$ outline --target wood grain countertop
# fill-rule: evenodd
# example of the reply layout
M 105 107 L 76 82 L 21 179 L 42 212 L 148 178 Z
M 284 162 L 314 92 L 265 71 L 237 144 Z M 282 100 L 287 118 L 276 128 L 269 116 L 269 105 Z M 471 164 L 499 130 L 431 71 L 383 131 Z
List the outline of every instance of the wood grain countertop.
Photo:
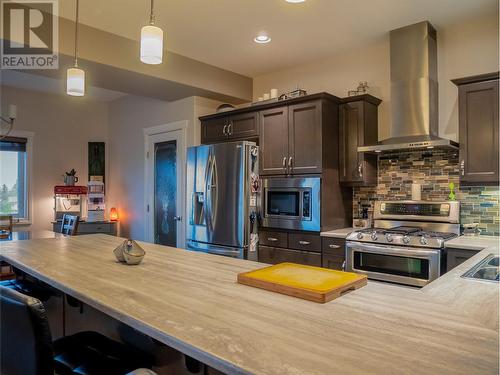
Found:
M 321 232 L 319 236 L 323 237 L 344 238 L 345 239 L 349 234 L 355 230 L 356 230 L 356 228 L 348 227 L 349 228 L 344 228 L 327 231 Z
M 0 257 L 32 275 L 152 337 L 213 367 L 227 373 L 286 374 L 400 374 L 497 374 L 499 359 L 498 325 L 493 322 L 499 316 L 486 318 L 480 314 L 485 303 L 498 305 L 498 292 L 495 297 L 489 292 L 499 284 L 473 282 L 474 293 L 461 294 L 455 287 L 455 279 L 436 280 L 436 286 L 420 290 L 373 282 L 362 288 L 326 304 L 319 304 L 235 283 L 237 273 L 261 267 L 259 263 L 188 251 L 140 242 L 148 254 L 140 266 L 128 266 L 116 262 L 112 250 L 124 239 L 103 235 L 88 235 L 69 238 L 41 239 L 5 243 L 1 245 Z M 450 305 L 443 296 L 451 296 L 474 308 L 464 313 L 459 306 Z
M 454 248 L 479 251 L 491 247 L 498 247 L 500 244 L 500 237 L 496 236 L 481 236 L 460 236 L 445 242 L 445 247 L 450 248 Z

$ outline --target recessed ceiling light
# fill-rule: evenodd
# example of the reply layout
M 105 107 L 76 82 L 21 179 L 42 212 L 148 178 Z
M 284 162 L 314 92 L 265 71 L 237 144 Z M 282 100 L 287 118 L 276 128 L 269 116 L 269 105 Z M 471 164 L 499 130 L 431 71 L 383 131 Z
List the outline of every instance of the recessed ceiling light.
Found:
M 305 0 L 285 0 L 289 3 L 301 3 L 307 1 Z
M 254 40 L 256 43 L 263 44 L 269 43 L 271 40 L 271 39 L 268 35 L 264 34 L 259 34 L 258 36 L 254 38 Z

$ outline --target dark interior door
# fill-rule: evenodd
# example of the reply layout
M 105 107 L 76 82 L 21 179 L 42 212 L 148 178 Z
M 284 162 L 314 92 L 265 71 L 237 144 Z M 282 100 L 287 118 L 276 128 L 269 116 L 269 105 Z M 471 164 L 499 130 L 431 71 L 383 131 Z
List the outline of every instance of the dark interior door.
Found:
M 177 209 L 176 205 L 177 201 L 177 141 L 173 140 L 154 144 L 154 168 L 155 172 L 154 183 L 154 242 L 162 245 L 177 246 L 177 224 L 176 215 Z

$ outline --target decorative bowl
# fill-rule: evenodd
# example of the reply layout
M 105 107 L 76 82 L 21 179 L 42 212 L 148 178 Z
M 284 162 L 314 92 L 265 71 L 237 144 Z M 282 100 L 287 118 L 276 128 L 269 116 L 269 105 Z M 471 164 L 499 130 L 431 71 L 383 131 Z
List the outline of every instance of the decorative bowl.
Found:
M 118 261 L 130 265 L 136 265 L 140 263 L 144 257 L 145 253 L 144 249 L 138 245 L 136 241 L 128 239 L 121 244 L 113 251 Z

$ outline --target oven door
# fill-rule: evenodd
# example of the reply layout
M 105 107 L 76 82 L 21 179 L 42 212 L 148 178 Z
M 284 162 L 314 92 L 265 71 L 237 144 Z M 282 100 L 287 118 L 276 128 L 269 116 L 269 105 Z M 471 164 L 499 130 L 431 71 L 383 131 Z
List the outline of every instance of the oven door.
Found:
M 346 244 L 346 271 L 366 274 L 368 278 L 414 286 L 423 286 L 436 279 L 440 276 L 441 250 L 432 249 L 383 246 L 349 241 Z

